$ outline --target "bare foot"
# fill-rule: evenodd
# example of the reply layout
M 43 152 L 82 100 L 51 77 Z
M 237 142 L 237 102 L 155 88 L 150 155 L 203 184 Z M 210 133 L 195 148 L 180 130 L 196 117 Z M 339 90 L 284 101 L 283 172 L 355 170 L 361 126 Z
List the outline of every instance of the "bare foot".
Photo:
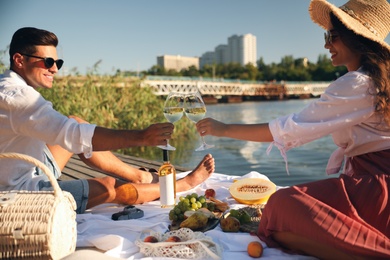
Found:
M 215 164 L 214 159 L 211 154 L 207 154 L 193 171 L 191 171 L 188 175 L 181 179 L 177 181 L 177 192 L 180 192 L 188 190 L 193 188 L 200 184 L 209 178 L 214 171 L 215 169 Z

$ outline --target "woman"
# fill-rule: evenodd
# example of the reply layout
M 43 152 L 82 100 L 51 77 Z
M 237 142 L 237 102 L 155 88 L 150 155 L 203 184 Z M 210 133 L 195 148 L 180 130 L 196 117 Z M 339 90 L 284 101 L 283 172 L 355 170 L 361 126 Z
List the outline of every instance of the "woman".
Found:
M 339 147 L 331 156 L 326 170 L 328 174 L 338 173 L 344 161 L 344 171 L 339 177 L 298 185 L 277 191 L 269 200 L 264 210 L 257 235 L 271 247 L 280 247 L 291 252 L 310 255 L 323 259 L 377 259 L 390 257 L 390 205 L 389 200 L 390 170 L 390 46 L 384 41 L 390 30 L 390 4 L 385 0 L 351 0 L 339 8 L 322 0 L 312 0 L 309 9 L 312 20 L 326 30 L 324 47 L 330 51 L 333 66 L 346 66 L 348 72 L 330 85 L 319 99 L 311 103 L 300 112 L 285 116 L 264 124 L 247 125 L 225 124 L 209 118 L 198 122 L 197 129 L 201 135 L 222 136 L 250 141 L 271 142 L 278 147 L 286 160 L 286 151 L 290 149 L 331 134 L 335 143 Z

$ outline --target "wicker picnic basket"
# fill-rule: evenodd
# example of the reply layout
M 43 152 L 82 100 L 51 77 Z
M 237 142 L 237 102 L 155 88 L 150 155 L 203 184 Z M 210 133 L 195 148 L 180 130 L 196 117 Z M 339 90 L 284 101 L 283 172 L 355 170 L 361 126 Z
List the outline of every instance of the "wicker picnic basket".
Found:
M 0 158 L 17 159 L 26 161 L 40 168 L 48 177 L 54 191 L 14 191 L 0 192 L 0 259 L 60 259 L 70 254 L 75 251 L 77 234 L 76 212 L 75 214 L 76 204 L 74 198 L 70 193 L 61 190 L 55 178 L 46 165 L 35 159 L 29 156 L 16 153 L 2 153 Z

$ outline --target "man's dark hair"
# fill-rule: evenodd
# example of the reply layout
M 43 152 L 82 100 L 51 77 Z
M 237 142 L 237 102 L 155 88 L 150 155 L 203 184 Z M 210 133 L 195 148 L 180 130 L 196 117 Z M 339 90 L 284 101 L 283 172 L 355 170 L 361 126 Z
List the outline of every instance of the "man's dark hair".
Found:
M 10 46 L 9 52 L 10 58 L 10 62 L 11 68 L 13 65 L 13 55 L 16 53 L 33 54 L 36 50 L 35 46 L 39 45 L 48 46 L 52 46 L 57 47 L 58 43 L 58 38 L 54 33 L 44 30 L 31 27 L 25 27 L 17 30 L 14 34 L 11 41 Z

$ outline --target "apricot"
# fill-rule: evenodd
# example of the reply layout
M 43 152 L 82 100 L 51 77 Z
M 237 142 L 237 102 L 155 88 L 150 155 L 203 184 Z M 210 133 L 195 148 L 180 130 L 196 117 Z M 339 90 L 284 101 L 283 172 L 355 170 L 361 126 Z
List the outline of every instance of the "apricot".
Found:
M 179 242 L 182 240 L 177 236 L 172 236 L 168 237 L 165 241 L 166 242 Z
M 257 241 L 253 241 L 248 244 L 247 249 L 248 255 L 254 258 L 258 258 L 262 256 L 263 252 L 263 247 L 261 243 Z
M 159 242 L 158 241 L 158 239 L 156 237 L 152 236 L 147 236 L 146 238 L 145 236 L 144 242 L 155 243 Z
M 208 199 L 211 197 L 215 198 L 216 194 L 215 190 L 213 189 L 206 189 L 205 193 L 205 197 Z

